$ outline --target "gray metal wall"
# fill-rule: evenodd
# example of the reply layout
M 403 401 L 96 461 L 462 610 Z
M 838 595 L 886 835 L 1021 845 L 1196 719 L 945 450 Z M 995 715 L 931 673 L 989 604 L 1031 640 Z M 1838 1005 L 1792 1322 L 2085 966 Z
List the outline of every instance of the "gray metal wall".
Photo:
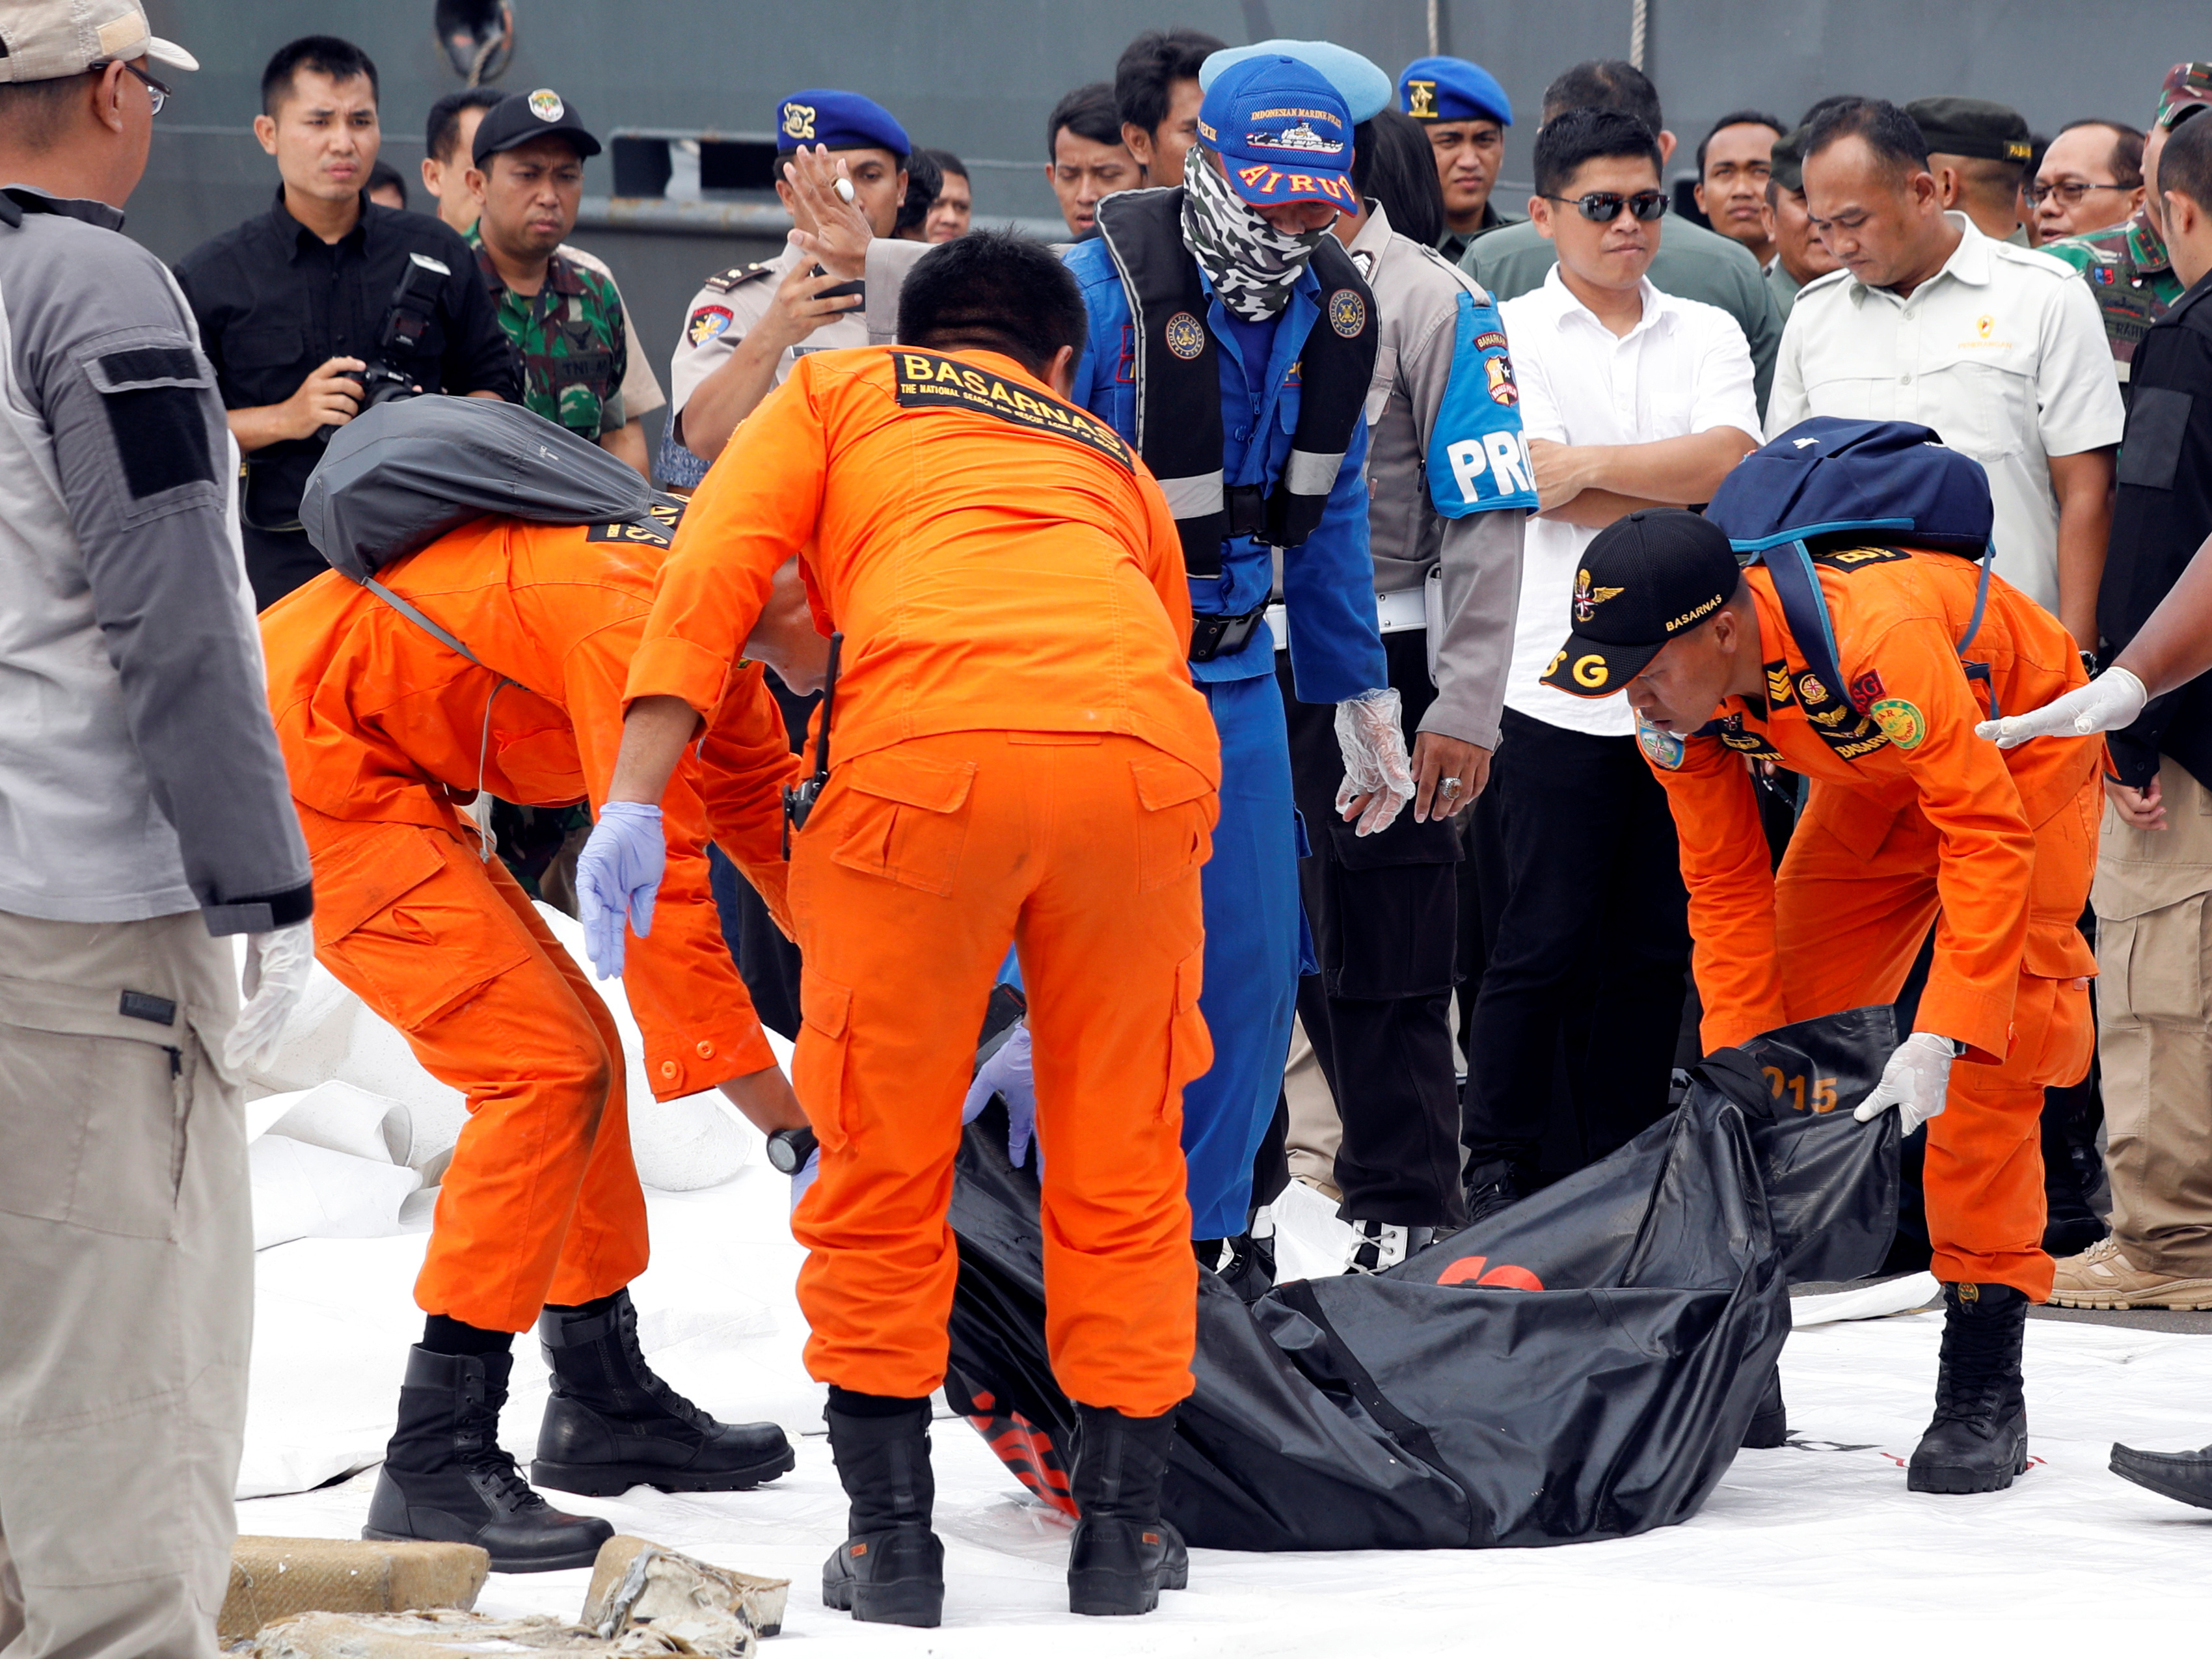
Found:
M 1278 35 L 1338 40 L 1395 71 L 1427 49 L 1429 8 L 1419 0 L 516 0 L 520 46 L 505 87 L 555 86 L 598 126 L 768 132 L 775 99 L 803 85 L 849 86 L 891 108 L 918 143 L 949 148 L 969 160 L 982 216 L 1054 216 L 1042 175 L 1044 120 L 1062 91 L 1109 76 L 1121 47 L 1140 27 L 1188 22 L 1235 43 Z M 2164 69 L 2182 58 L 2212 58 L 2212 8 L 2200 0 L 1959 0 L 1940 10 L 1920 0 L 1650 0 L 1648 63 L 1686 158 L 1713 118 L 1747 104 L 1792 120 L 1819 95 L 1861 91 L 1901 100 L 1948 91 L 2010 101 L 2042 132 L 2093 113 L 2143 123 Z M 276 174 L 250 134 L 260 69 L 275 46 L 304 32 L 336 32 L 363 45 L 382 72 L 386 158 L 410 174 L 423 152 L 420 122 L 432 99 L 457 83 L 430 33 L 431 0 L 148 0 L 157 30 L 189 46 L 205 64 L 161 119 L 149 173 L 131 204 L 131 232 L 167 258 L 267 204 Z M 1502 79 L 1522 118 L 1509 136 L 1505 178 L 1525 181 L 1537 102 L 1547 81 L 1577 59 L 1627 54 L 1631 0 L 1439 0 L 1443 49 L 1481 61 Z M 643 231 L 588 223 L 578 236 L 617 270 L 645 347 L 665 366 L 690 295 L 707 272 L 772 250 L 759 239 Z M 587 196 L 610 190 L 605 159 L 586 168 Z

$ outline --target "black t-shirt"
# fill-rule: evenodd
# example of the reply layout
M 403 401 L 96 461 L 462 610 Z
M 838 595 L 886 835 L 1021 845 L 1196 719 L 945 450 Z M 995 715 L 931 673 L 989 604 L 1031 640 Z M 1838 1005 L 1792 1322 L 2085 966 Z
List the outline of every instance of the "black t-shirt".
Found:
M 204 243 L 179 263 L 175 272 L 196 319 L 227 410 L 283 403 L 322 362 L 339 355 L 374 362 L 393 297 L 414 252 L 425 254 L 447 267 L 434 319 L 413 355 L 395 363 L 427 392 L 495 392 L 510 402 L 520 399 L 520 367 L 478 276 L 475 255 L 460 236 L 438 219 L 362 201 L 360 221 L 336 244 L 326 244 L 288 213 L 281 188 L 270 210 Z M 270 444 L 249 456 L 244 510 L 248 525 L 271 531 L 295 528 L 300 496 L 324 447 L 313 437 Z
M 2201 280 L 2146 332 L 2135 351 L 2130 378 L 2130 410 L 2118 461 L 2113 525 L 2099 599 L 2099 629 L 2113 653 L 2129 643 L 2212 532 L 2212 276 Z M 2134 726 L 2111 737 L 2112 751 L 2124 783 L 2141 788 L 2156 774 L 2160 753 L 2171 755 L 2202 783 L 2212 788 L 2212 677 L 2205 677 L 2151 702 Z

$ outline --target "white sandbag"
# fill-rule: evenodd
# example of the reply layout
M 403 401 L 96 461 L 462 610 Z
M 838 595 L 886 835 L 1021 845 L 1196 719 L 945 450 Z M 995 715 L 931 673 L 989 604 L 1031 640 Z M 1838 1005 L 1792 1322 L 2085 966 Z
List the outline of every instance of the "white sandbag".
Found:
M 301 1238 L 372 1238 L 402 1232 L 401 1206 L 422 1184 L 420 1174 L 404 1165 L 348 1154 L 276 1134 L 264 1134 L 249 1145 L 255 1249 L 260 1250 Z
M 1854 1286 L 1833 1292 L 1791 1298 L 1793 1329 L 1847 1321 L 1883 1318 L 1925 1308 L 1942 1294 L 1942 1286 L 1931 1273 L 1921 1272 L 1871 1284 Z

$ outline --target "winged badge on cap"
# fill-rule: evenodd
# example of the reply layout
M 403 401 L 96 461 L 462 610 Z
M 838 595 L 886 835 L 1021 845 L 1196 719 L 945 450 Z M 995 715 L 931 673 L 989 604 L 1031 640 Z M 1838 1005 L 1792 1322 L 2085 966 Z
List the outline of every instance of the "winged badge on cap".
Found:
M 1595 605 L 1619 595 L 1626 590 L 1620 586 L 1602 586 L 1593 589 L 1589 574 L 1585 568 L 1578 572 L 1573 602 L 1574 614 L 1577 621 L 1586 623 L 1592 619 Z

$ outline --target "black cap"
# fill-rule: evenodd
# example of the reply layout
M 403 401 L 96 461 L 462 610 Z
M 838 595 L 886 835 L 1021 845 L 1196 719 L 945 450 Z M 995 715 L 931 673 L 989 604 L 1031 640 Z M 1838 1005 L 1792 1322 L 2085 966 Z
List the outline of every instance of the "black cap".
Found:
M 2016 110 L 1995 101 L 1956 95 L 1945 95 L 1917 100 L 1905 106 L 1906 112 L 1919 127 L 1930 153 L 2024 163 L 2032 159 L 2034 147 L 2027 121 Z
M 510 94 L 483 115 L 474 137 L 471 153 L 474 163 L 481 170 L 490 156 L 549 136 L 559 136 L 572 143 L 580 157 L 597 156 L 603 147 L 583 125 L 579 112 L 559 94 L 548 88 Z
M 1573 629 L 1541 682 L 1574 696 L 1591 699 L 1622 691 L 1671 639 L 1708 620 L 1732 598 L 1741 582 L 1741 568 L 1725 532 L 1701 515 L 1677 508 L 1650 508 L 1636 511 L 1599 532 L 1584 550 L 1571 606 Z
M 1774 141 L 1771 155 L 1770 179 L 1782 188 L 1798 194 L 1803 194 L 1802 173 L 1803 147 L 1809 128 L 1802 126 Z

